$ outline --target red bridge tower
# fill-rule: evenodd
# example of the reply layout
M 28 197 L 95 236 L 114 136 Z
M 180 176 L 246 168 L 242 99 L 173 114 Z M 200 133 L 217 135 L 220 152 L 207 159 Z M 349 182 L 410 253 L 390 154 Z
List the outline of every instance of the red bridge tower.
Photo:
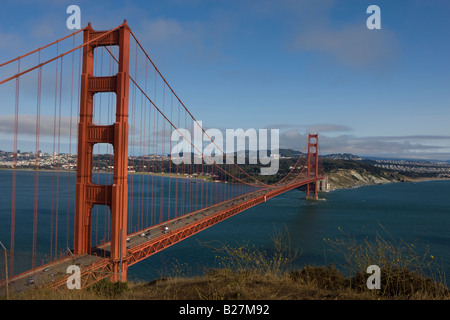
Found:
M 83 47 L 83 66 L 81 78 L 80 119 L 78 130 L 78 157 L 75 208 L 75 235 L 74 252 L 78 255 L 89 253 L 91 249 L 92 209 L 94 205 L 108 205 L 111 213 L 111 254 L 110 258 L 113 265 L 112 281 L 126 281 L 127 271 L 127 265 L 122 260 L 126 253 L 128 188 L 127 181 L 128 149 L 128 106 L 129 84 L 129 62 L 130 30 L 125 21 L 121 27 L 112 31 L 94 31 L 89 24 L 88 28 L 84 31 L 84 44 L 95 38 L 99 38 Z M 94 184 L 92 180 L 92 158 L 93 146 L 98 143 L 109 143 L 113 145 L 114 151 L 114 162 L 113 185 L 102 185 Z M 112 45 L 119 46 L 119 56 L 118 73 L 113 76 L 99 77 L 93 76 L 94 68 L 94 48 Z M 95 94 L 101 92 L 116 92 L 116 122 L 110 125 L 93 125 L 93 98 Z
M 319 161 L 318 138 L 318 134 L 309 134 L 308 139 L 308 147 L 307 170 L 307 174 L 309 178 L 312 175 L 319 178 Z M 319 182 L 315 180 L 315 182 L 311 184 L 307 184 L 306 199 L 313 199 L 318 200 L 318 186 Z M 314 197 L 311 196 L 311 188 L 314 187 Z

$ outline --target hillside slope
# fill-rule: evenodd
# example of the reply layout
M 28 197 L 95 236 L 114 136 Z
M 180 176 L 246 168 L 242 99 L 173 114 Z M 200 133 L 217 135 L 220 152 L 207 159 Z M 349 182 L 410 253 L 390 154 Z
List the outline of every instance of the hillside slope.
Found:
M 327 174 L 330 190 L 345 188 L 351 188 L 366 185 L 384 184 L 388 183 L 397 182 L 403 182 L 412 181 L 407 177 L 399 174 L 387 173 L 376 173 L 370 172 L 366 170 L 346 169 L 338 169 L 328 173 Z
M 345 188 L 352 188 L 364 185 L 369 185 L 382 184 L 396 182 L 404 182 L 413 181 L 413 178 L 397 173 L 398 172 L 384 170 L 364 161 L 342 160 L 329 159 L 325 158 L 323 161 L 323 166 L 324 174 L 328 177 L 329 187 L 330 190 Z

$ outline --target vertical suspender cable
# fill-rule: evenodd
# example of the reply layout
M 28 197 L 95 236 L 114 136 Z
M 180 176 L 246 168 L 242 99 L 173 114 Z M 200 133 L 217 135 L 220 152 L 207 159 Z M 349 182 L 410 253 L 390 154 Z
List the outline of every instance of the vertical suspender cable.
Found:
M 59 102 L 58 137 L 58 141 L 57 156 L 58 160 L 57 165 L 57 173 L 56 196 L 56 207 L 55 234 L 55 257 L 57 257 L 58 237 L 58 228 L 59 194 L 59 181 L 60 175 L 61 155 L 60 157 L 61 152 L 60 147 L 61 125 L 61 115 L 62 97 L 63 75 L 63 57 L 61 57 L 60 83 L 59 91 L 60 89 L 59 98 Z
M 72 52 L 72 63 L 71 80 L 70 91 L 71 89 L 70 100 L 70 111 L 69 122 L 70 120 L 69 127 L 69 148 L 68 153 L 71 158 L 72 132 L 72 121 L 73 99 L 74 74 L 75 53 L 76 52 Z M 70 208 L 71 176 L 71 168 L 68 162 L 68 181 L 67 204 L 66 227 L 66 248 L 69 248 L 69 228 L 70 222 L 69 224 L 70 214 Z M 73 48 L 75 48 L 75 35 L 72 39 L 73 41 Z
M 52 165 L 52 194 L 51 217 L 50 246 L 50 260 L 52 260 L 53 254 L 53 231 L 54 209 L 54 191 L 55 185 L 54 187 L 55 171 L 55 156 L 56 150 L 55 146 L 56 140 L 56 122 L 57 98 L 58 76 L 58 59 L 55 63 L 56 68 L 55 77 L 55 93 L 54 114 L 53 137 L 53 142 Z M 58 57 L 59 47 L 59 43 L 57 43 L 57 54 L 56 54 Z
M 18 118 L 20 81 L 18 76 L 16 79 L 15 104 L 14 132 L 13 153 L 13 168 L 12 187 L 11 210 L 11 231 L 10 254 L 10 274 L 14 276 L 14 256 L 15 234 L 15 219 L 16 197 L 16 176 L 17 154 L 17 150 L 18 128 Z M 20 73 L 20 59 L 18 59 L 18 73 Z
M 38 84 L 37 95 L 36 128 L 35 163 L 35 174 L 34 197 L 34 203 L 33 226 L 32 265 L 33 270 L 36 266 L 36 258 L 37 236 L 37 225 L 38 203 L 38 189 L 39 167 L 39 156 L 40 158 L 39 149 L 40 125 L 40 117 L 41 101 L 42 79 L 42 66 L 38 70 Z M 40 50 L 39 52 L 39 64 L 40 62 Z

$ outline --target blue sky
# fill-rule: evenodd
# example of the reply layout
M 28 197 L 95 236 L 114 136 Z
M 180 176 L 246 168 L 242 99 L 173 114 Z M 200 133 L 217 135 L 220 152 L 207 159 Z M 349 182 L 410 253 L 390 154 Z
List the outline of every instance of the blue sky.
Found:
M 7 0 L 2 2 L 0 17 L 0 61 L 5 61 L 44 45 L 71 32 L 66 28 L 67 6 L 73 4 L 80 6 L 82 27 L 91 22 L 94 29 L 101 30 L 113 28 L 126 20 L 165 77 L 195 117 L 210 128 L 280 128 L 280 146 L 301 149 L 308 131 L 319 131 L 322 154 L 348 152 L 360 155 L 408 158 L 450 159 L 450 0 L 282 0 L 212 1 L 190 0 L 148 1 L 105 1 Z M 381 30 L 368 30 L 366 8 L 373 3 L 381 8 Z M 0 131 L 5 132 L 5 126 L 0 116 Z M 1 109 L 0 115 L 5 117 L 12 113 Z

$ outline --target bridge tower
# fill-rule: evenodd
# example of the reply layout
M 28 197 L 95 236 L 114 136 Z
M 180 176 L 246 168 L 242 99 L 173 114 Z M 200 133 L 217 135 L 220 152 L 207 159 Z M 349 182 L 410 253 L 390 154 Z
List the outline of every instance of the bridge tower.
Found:
M 129 62 L 130 30 L 125 21 L 121 27 L 113 31 L 94 31 L 89 24 L 84 33 L 84 44 L 98 37 L 99 39 L 89 43 L 83 47 L 83 63 L 81 79 L 80 116 L 78 131 L 78 154 L 75 211 L 74 254 L 79 255 L 89 253 L 91 249 L 92 209 L 94 205 L 106 205 L 110 208 L 111 216 L 111 260 L 113 267 L 112 281 L 126 281 L 127 273 L 127 264 L 122 261 L 126 253 L 128 188 L 127 181 L 128 151 L 128 106 L 129 84 Z M 93 148 L 96 143 L 108 143 L 113 145 L 114 151 L 114 162 L 113 181 L 112 185 L 99 185 L 92 182 Z M 93 125 L 93 98 L 95 94 L 100 92 L 116 92 L 116 116 L 115 123 L 108 125 Z M 115 76 L 98 77 L 94 76 L 94 59 L 95 47 L 112 46 L 119 46 L 119 55 L 118 72 Z
M 308 139 L 308 146 L 307 169 L 307 173 L 308 177 L 314 176 L 317 177 L 319 176 L 319 161 L 318 138 L 318 134 L 309 134 Z M 317 180 L 316 182 L 307 184 L 306 199 L 313 199 L 318 200 L 318 186 L 319 182 Z M 314 188 L 314 197 L 311 196 L 311 189 Z

